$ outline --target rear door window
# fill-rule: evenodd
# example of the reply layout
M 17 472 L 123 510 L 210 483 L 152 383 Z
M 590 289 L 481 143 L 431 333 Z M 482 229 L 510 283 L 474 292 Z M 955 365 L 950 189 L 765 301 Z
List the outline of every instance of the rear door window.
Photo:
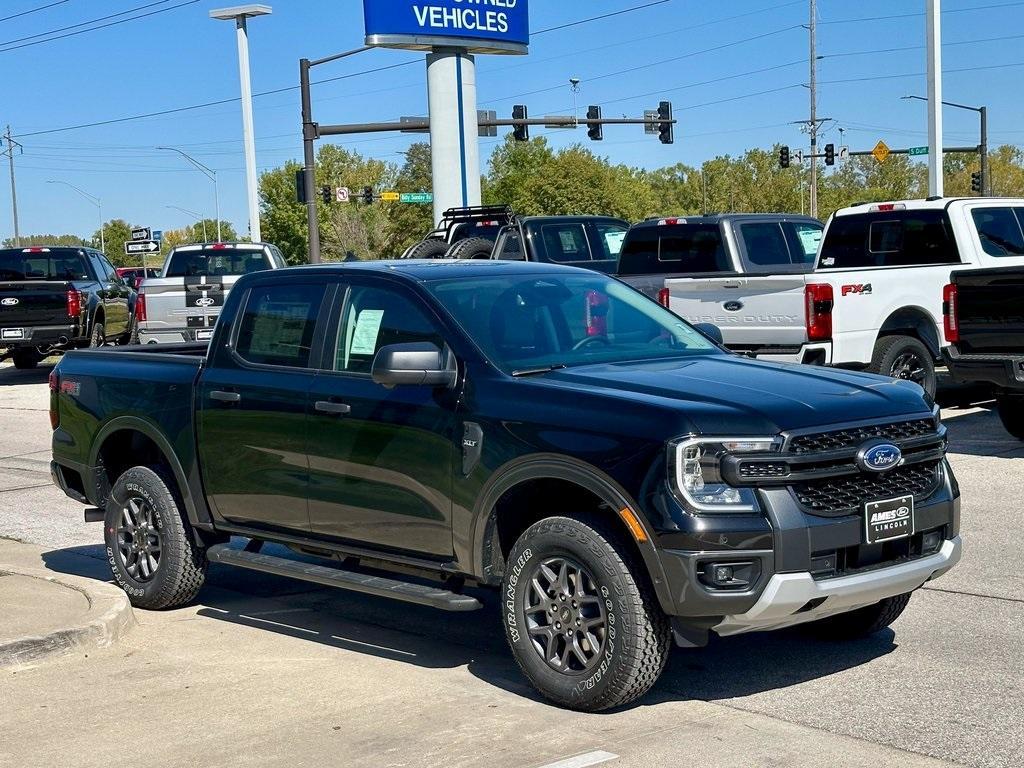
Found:
M 241 318 L 235 348 L 238 355 L 247 362 L 262 365 L 296 368 L 309 368 L 316 323 L 326 291 L 325 285 L 299 284 L 278 285 L 256 286 L 250 290 Z
M 823 225 L 803 222 L 788 222 L 783 224 L 783 228 L 789 237 L 791 256 L 794 262 L 808 266 L 813 266 L 817 256 L 823 233 Z
M 544 260 L 555 263 L 574 263 L 592 260 L 591 252 L 586 233 L 584 224 L 578 223 L 571 224 L 545 224 L 540 227 L 539 238 L 545 256 Z
M 616 224 L 598 222 L 593 225 L 596 243 L 594 247 L 595 257 L 599 260 L 615 260 L 619 257 L 625 237 L 629 227 Z
M 960 263 L 959 255 L 951 233 L 946 212 L 942 210 L 925 210 L 876 212 L 834 217 L 821 248 L 820 267 L 825 268 L 863 268 L 938 265 Z
M 1024 209 L 1015 209 L 1007 207 L 973 209 L 972 215 L 984 253 L 995 257 L 1024 255 L 1024 232 L 1022 232 L 1021 219 Z

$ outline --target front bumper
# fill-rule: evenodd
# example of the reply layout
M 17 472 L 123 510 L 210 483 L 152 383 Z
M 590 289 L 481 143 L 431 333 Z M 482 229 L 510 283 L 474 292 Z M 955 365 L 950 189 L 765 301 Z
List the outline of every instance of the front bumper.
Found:
M 816 620 L 870 605 L 885 599 L 916 590 L 928 581 L 941 576 L 960 561 L 962 546 L 961 538 L 957 536 L 945 541 L 938 552 L 909 562 L 833 579 L 817 580 L 809 572 L 776 574 L 771 577 L 754 606 L 743 613 L 725 616 L 712 630 L 723 636 L 753 631 L 778 629 Z
M 951 377 L 955 382 L 966 384 L 978 382 L 988 382 L 1007 389 L 1024 390 L 1024 355 L 996 354 L 962 354 L 953 347 L 946 347 L 941 351 Z

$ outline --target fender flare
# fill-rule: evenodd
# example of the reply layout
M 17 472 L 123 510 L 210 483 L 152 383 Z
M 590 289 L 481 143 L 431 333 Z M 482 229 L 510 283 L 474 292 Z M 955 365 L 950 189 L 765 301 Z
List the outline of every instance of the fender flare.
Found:
M 193 526 L 208 529 L 211 525 L 211 518 L 204 504 L 197 504 L 191 492 L 187 476 L 170 443 L 160 429 L 154 423 L 136 416 L 119 416 L 106 423 L 97 433 L 90 450 L 88 467 L 94 476 L 93 488 L 98 480 L 99 453 L 107 438 L 114 433 L 120 431 L 133 431 L 141 433 L 154 442 L 166 461 L 174 476 L 190 522 Z
M 484 583 L 495 584 L 499 576 L 490 569 L 495 557 L 492 547 L 497 538 L 495 508 L 497 503 L 504 494 L 516 486 L 532 480 L 553 479 L 571 482 L 591 492 L 615 510 L 628 509 L 640 523 L 646 535 L 646 542 L 634 541 L 640 553 L 652 586 L 664 611 L 670 612 L 673 604 L 666 577 L 654 543 L 653 529 L 638 503 L 616 481 L 594 466 L 579 460 L 557 454 L 534 454 L 512 460 L 496 470 L 480 493 L 473 510 L 471 538 L 473 563 L 471 569 Z
M 921 341 L 937 361 L 941 356 L 942 339 L 938 332 L 938 324 L 935 319 L 927 309 L 919 305 L 907 304 L 891 309 L 879 327 L 875 342 L 876 346 L 880 340 L 886 336 L 893 335 L 893 331 L 907 330 L 912 332 Z M 913 325 L 905 325 L 904 320 L 912 321 Z

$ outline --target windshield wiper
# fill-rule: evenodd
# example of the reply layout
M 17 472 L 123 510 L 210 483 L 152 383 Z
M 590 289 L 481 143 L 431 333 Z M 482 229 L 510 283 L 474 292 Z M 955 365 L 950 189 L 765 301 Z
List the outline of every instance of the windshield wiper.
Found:
M 553 364 L 553 365 L 517 370 L 513 371 L 511 375 L 514 377 L 523 377 L 542 374 L 557 370 L 566 368 L 566 364 Z

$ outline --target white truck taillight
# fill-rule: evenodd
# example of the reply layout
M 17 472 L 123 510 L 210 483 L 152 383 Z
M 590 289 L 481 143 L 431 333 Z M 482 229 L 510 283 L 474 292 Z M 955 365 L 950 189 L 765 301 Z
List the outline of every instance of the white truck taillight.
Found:
M 658 303 L 666 308 L 670 308 L 670 290 L 667 288 L 661 288 L 658 293 Z
M 960 341 L 958 317 L 958 287 L 954 284 L 948 284 L 944 287 L 943 295 L 944 336 L 946 341 L 950 343 L 956 343 Z
M 77 318 L 81 316 L 82 306 L 82 296 L 80 292 L 70 288 L 66 293 L 66 306 L 67 316 L 73 318 Z
M 146 309 L 146 303 L 145 294 L 139 294 L 136 299 L 135 310 L 136 322 L 144 322 L 147 320 Z
M 833 287 L 829 284 L 807 284 L 805 288 L 806 329 L 809 341 L 829 341 L 832 336 L 832 313 L 834 305 Z

